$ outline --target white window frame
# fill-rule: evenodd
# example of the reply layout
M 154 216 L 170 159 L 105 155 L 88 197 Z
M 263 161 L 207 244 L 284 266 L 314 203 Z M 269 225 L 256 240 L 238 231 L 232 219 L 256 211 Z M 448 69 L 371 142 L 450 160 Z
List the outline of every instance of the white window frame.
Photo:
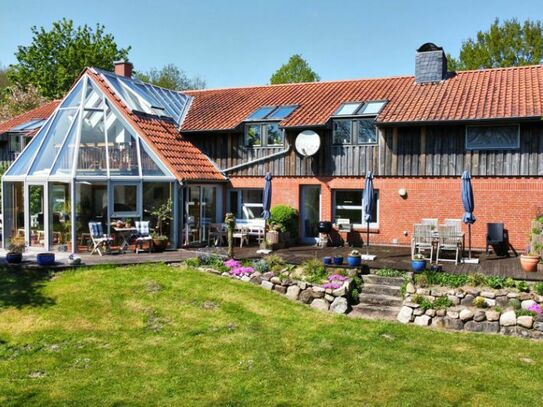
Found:
M 479 150 L 483 151 L 486 150 L 515 150 L 520 149 L 520 124 L 491 124 L 487 125 L 485 124 L 483 125 L 467 125 L 465 128 L 465 149 L 470 151 Z M 469 129 L 474 128 L 480 128 L 483 127 L 489 128 L 506 127 L 517 127 L 516 140 L 516 145 L 502 146 L 488 146 L 484 147 L 470 146 L 469 144 L 468 135 Z
M 130 182 L 132 181 L 112 181 L 109 190 L 110 190 L 109 197 L 110 206 L 111 214 L 110 218 L 125 218 L 130 217 L 132 218 L 141 217 L 142 211 L 142 183 L 139 181 Z M 136 186 L 137 190 L 136 197 L 136 211 L 124 212 L 115 212 L 115 203 L 114 194 L 116 186 Z
M 237 194 L 237 208 L 235 208 L 237 217 L 243 219 L 260 219 L 258 218 L 249 218 L 246 208 L 259 208 L 263 211 L 263 202 L 249 203 L 245 203 L 243 199 L 243 191 L 260 191 L 263 193 L 263 188 L 242 188 L 240 189 L 230 189 L 228 192 L 228 197 L 227 204 L 228 212 L 231 212 L 235 209 L 231 207 L 230 194 L 235 193 Z
M 333 189 L 332 192 L 333 196 L 332 203 L 332 213 L 334 222 L 337 222 L 336 211 L 337 209 L 354 210 L 360 210 L 362 214 L 361 217 L 363 223 L 353 223 L 353 228 L 357 229 L 366 228 L 368 224 L 364 221 L 365 215 L 363 199 L 364 189 L 356 189 L 342 188 L 340 189 Z M 336 200 L 336 193 L 345 191 L 354 191 L 362 193 L 362 201 L 360 205 L 337 205 Z M 376 221 L 369 224 L 371 229 L 377 229 L 379 226 L 380 214 L 379 216 L 380 208 L 380 195 L 379 190 L 374 190 L 376 197 Z

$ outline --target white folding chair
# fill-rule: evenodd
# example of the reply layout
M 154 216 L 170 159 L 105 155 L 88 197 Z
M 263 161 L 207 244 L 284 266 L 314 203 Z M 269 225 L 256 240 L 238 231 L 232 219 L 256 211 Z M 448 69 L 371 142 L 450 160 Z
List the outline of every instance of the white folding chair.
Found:
M 434 248 L 433 239 L 432 229 L 432 225 L 428 224 L 414 224 L 414 231 L 411 242 L 411 253 L 412 259 L 415 254 L 419 254 L 424 251 L 430 251 L 430 256 L 426 259 L 432 261 Z
M 150 234 L 149 221 L 136 221 L 135 226 L 137 233 L 135 241 L 136 241 L 136 254 L 143 250 L 143 244 L 148 243 L 149 252 L 151 252 L 153 247 L 153 240 Z
M 103 229 L 101 222 L 89 222 L 89 231 L 93 246 L 91 251 L 91 255 L 97 252 L 102 257 L 102 253 L 101 249 L 105 249 L 108 253 L 110 250 L 110 246 L 113 240 L 111 237 L 104 234 Z
M 248 236 L 248 229 L 246 226 L 242 225 L 243 226 L 236 226 L 235 230 L 233 234 L 233 239 L 240 239 L 240 249 L 241 247 L 242 249 L 244 241 L 247 245 L 249 243 Z

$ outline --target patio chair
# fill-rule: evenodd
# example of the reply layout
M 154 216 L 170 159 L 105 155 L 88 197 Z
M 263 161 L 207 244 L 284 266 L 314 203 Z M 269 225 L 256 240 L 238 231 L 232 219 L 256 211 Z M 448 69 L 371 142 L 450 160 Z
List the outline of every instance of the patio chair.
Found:
M 509 242 L 508 231 L 504 227 L 504 223 L 487 223 L 486 248 L 486 255 L 489 255 L 489 247 L 491 247 L 496 255 L 502 257 L 509 257 L 509 249 L 511 249 L 516 256 L 518 256 L 517 252 Z
M 462 232 L 462 220 L 460 219 L 444 219 L 444 225 L 449 226 L 454 226 L 459 234 Z
M 135 238 L 136 246 L 136 253 L 143 251 L 143 247 L 144 243 L 147 243 L 149 252 L 151 252 L 153 248 L 153 240 L 150 233 L 149 221 L 135 221 L 136 234 Z
M 238 226 L 237 224 L 235 230 L 233 234 L 233 240 L 240 239 L 240 249 L 241 247 L 242 249 L 244 241 L 247 245 L 249 243 L 248 236 L 248 228 L 245 226 Z
M 213 239 L 214 247 L 225 243 L 227 233 L 226 226 L 222 223 L 209 223 L 208 243 L 208 247 Z
M 110 251 L 110 247 L 113 240 L 110 236 L 104 234 L 103 230 L 102 223 L 98 222 L 89 222 L 89 229 L 92 245 L 91 255 L 97 252 L 102 257 L 102 249 L 104 249 L 108 252 Z
M 436 262 L 439 263 L 439 261 L 451 261 L 453 260 L 441 258 L 440 254 L 446 251 L 455 251 L 455 258 L 454 260 L 455 264 L 458 264 L 462 250 L 462 239 L 460 238 L 455 226 L 453 225 L 438 225 L 439 236 L 439 240 L 437 248 Z
M 438 219 L 436 218 L 423 218 L 421 223 L 424 225 L 431 225 L 433 230 L 438 228 Z
M 412 259 L 415 254 L 418 254 L 424 251 L 430 251 L 430 255 L 428 259 L 431 263 L 433 256 L 434 246 L 433 242 L 432 225 L 426 224 L 414 224 L 414 231 L 411 243 L 411 253 Z

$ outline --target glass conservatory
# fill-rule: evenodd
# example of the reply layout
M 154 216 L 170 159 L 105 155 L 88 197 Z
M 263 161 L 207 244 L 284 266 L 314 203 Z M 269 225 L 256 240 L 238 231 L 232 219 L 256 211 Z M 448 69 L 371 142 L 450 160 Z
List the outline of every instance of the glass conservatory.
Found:
M 171 199 L 172 205 L 172 220 L 165 225 L 162 234 L 169 236 L 172 245 L 177 245 L 177 226 L 180 222 L 179 198 L 182 191 L 176 178 L 160 160 L 146 142 L 133 129 L 91 78 L 85 73 L 57 109 L 8 170 L 2 180 L 2 201 L 3 241 L 4 247 L 15 241 L 24 242 L 30 248 L 35 247 L 43 250 L 82 251 L 90 244 L 89 222 L 101 222 L 105 232 L 109 234 L 117 220 L 151 220 L 151 227 L 157 224 L 153 212 Z M 178 120 L 186 104 L 186 96 L 160 89 L 146 90 L 145 85 L 128 79 L 124 82 L 113 75 L 107 78 L 111 87 L 132 110 L 155 109 L 152 113 Z M 160 107 L 160 101 L 169 98 L 169 108 Z M 177 117 L 167 111 L 173 107 L 181 111 Z

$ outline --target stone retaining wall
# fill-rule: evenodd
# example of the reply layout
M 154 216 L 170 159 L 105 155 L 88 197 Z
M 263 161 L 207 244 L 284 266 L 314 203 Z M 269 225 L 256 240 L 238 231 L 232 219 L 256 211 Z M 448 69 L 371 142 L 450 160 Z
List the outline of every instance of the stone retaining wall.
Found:
M 407 294 L 397 318 L 401 323 L 411 323 L 421 326 L 429 326 L 448 329 L 509 335 L 538 339 L 543 339 L 543 314 L 536 314 L 536 316 L 522 315 L 517 316 L 512 301 L 520 305 L 520 309 L 526 311 L 535 304 L 543 305 L 543 296 L 506 289 L 500 290 L 480 290 L 476 288 L 447 289 L 442 287 L 432 288 L 417 288 L 413 283 L 408 283 L 406 290 Z M 447 297 L 454 305 L 444 309 L 422 309 L 421 305 L 413 301 L 418 296 L 433 302 L 436 298 Z M 484 307 L 475 307 L 478 302 Z

